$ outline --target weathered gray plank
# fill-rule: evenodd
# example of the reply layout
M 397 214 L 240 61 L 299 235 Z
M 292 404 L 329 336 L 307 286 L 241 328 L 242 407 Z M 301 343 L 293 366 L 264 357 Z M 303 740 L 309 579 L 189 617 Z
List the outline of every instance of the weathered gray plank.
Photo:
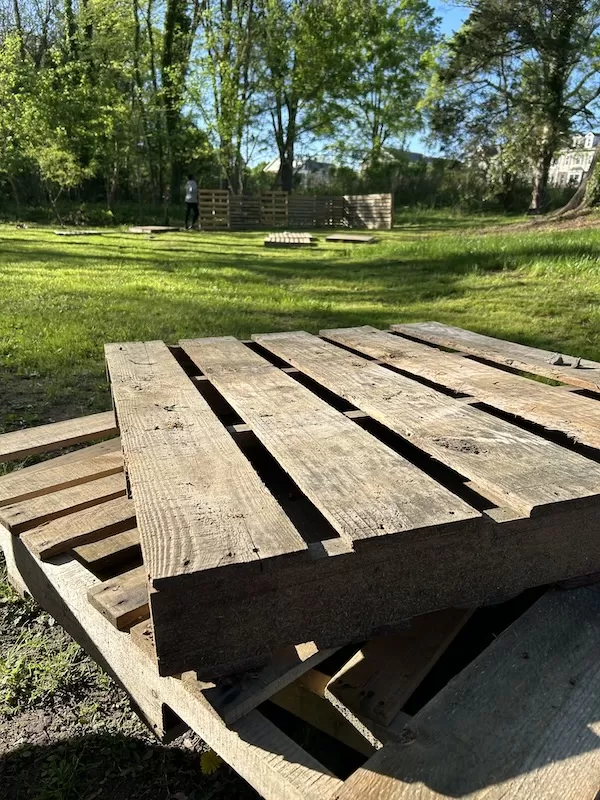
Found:
M 520 371 L 528 372 L 594 391 L 600 391 L 600 363 L 595 361 L 533 347 L 504 340 L 436 322 L 417 323 L 392 325 L 390 329 L 421 340 L 487 359 Z
M 140 555 L 139 534 L 136 527 L 118 533 L 114 533 L 101 540 L 91 542 L 74 547 L 73 551 L 79 560 L 89 568 L 97 570 L 104 569 L 126 561 L 136 555 Z
M 38 558 L 45 560 L 60 553 L 64 553 L 77 546 L 97 541 L 116 533 L 132 528 L 135 524 L 135 509 L 132 501 L 126 497 L 122 496 L 67 515 L 40 525 L 22 534 L 30 551 L 36 554 Z
M 600 465 L 516 426 L 459 402 L 421 384 L 304 332 L 255 335 L 254 340 L 334 393 L 344 398 L 376 420 L 470 480 L 474 488 L 504 507 L 508 506 L 524 514 L 529 514 L 538 506 L 600 494 Z
M 600 771 L 600 593 L 582 589 L 573 592 L 551 593 L 541 599 L 428 704 L 406 727 L 403 744 L 392 744 L 377 753 L 346 781 L 335 800 L 437 800 L 460 797 L 472 800 L 518 800 L 531 797 L 546 800 L 593 800 L 597 796 Z
M 54 464 L 55 459 L 45 462 L 46 468 L 42 469 L 27 467 L 10 473 L 0 478 L 0 506 L 23 501 L 59 490 L 118 473 L 123 471 L 123 459 L 120 451 L 62 462 Z
M 92 415 L 12 432 L 0 435 L 0 462 L 15 460 L 31 455 L 58 449 L 83 442 L 115 435 L 117 432 L 113 412 L 102 412 Z
M 0 508 L 0 521 L 15 535 L 47 522 L 125 495 L 126 491 L 124 474 L 121 472 L 81 484 L 58 490 L 46 495 L 34 497 L 28 500 L 7 505 Z
M 304 493 L 322 513 L 341 537 L 353 545 L 366 543 L 373 538 L 427 528 L 476 517 L 478 513 L 428 476 L 335 410 L 303 386 L 232 337 L 181 341 L 183 349 L 251 428 L 255 434 Z
M 193 384 L 162 342 L 144 343 L 106 345 L 106 356 L 128 475 L 135 504 L 144 560 L 152 585 L 158 588 L 171 578 L 203 572 L 225 566 L 255 564 L 257 572 L 268 559 L 306 555 L 305 543 Z
M 575 441 L 596 448 L 600 448 L 600 403 L 596 400 L 561 391 L 528 378 L 511 374 L 457 355 L 440 351 L 428 346 L 368 326 L 364 327 L 321 331 L 325 339 L 342 344 L 406 371 L 458 392 L 470 395 L 490 406 L 547 428 L 563 433 Z
M 149 617 L 148 586 L 145 566 L 141 566 L 107 580 L 92 588 L 88 592 L 88 598 L 91 604 L 119 630 L 127 630 L 135 624 Z

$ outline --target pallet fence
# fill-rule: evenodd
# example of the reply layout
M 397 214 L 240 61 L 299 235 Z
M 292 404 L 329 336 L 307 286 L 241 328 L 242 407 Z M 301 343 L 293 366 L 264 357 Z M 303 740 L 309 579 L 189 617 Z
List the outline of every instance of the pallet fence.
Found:
M 284 192 L 271 192 L 258 195 L 232 195 L 226 190 L 205 190 L 199 190 L 199 221 L 203 230 L 242 230 L 272 228 L 338 228 L 391 229 L 393 206 L 391 194 L 331 196 L 309 195 L 289 195 Z

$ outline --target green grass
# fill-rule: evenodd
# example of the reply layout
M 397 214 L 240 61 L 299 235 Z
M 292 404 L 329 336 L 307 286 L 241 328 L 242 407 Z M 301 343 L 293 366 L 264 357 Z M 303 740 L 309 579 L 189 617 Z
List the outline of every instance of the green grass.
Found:
M 586 229 L 551 232 L 511 230 L 511 221 L 504 219 L 443 214 L 400 214 L 394 231 L 381 234 L 376 246 L 328 245 L 322 237 L 314 250 L 281 250 L 262 247 L 263 233 L 178 233 L 149 238 L 109 229 L 102 237 L 56 237 L 49 229 L 0 227 L 0 364 L 2 369 L 0 426 L 6 429 L 106 408 L 109 404 L 103 361 L 103 344 L 108 341 L 158 339 L 174 342 L 180 337 L 232 334 L 243 338 L 260 331 L 348 326 L 369 323 L 383 328 L 394 322 L 435 319 L 507 338 L 595 358 L 600 358 L 600 269 L 600 230 Z

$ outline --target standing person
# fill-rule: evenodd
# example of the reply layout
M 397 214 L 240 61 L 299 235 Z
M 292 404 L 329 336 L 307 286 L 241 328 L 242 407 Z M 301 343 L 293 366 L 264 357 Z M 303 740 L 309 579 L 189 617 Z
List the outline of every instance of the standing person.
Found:
M 199 216 L 198 203 L 198 185 L 192 174 L 189 173 L 185 188 L 185 199 L 186 207 L 185 228 L 188 230 L 192 228 L 196 225 Z M 191 211 L 192 215 L 192 222 L 188 226 L 188 222 Z

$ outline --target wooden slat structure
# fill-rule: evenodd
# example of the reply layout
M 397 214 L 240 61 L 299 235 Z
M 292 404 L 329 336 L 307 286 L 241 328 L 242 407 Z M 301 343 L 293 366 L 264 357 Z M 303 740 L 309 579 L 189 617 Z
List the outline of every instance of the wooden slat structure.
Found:
M 296 233 L 283 232 L 279 233 L 271 233 L 267 235 L 264 240 L 264 246 L 269 247 L 289 248 L 310 247 L 316 244 L 314 237 L 306 233 Z
M 450 608 L 402 622 L 398 631 L 337 652 L 315 639 L 276 650 L 260 669 L 212 681 L 198 679 L 195 667 L 178 677 L 158 676 L 154 622 L 168 620 L 154 601 L 175 578 L 181 582 L 179 616 L 192 600 L 218 619 L 204 627 L 205 645 L 211 636 L 230 647 L 227 626 L 255 624 L 265 638 L 286 629 L 278 618 L 315 617 L 321 627 L 329 615 L 346 638 L 368 616 L 371 633 L 380 605 L 406 609 L 474 604 L 506 597 L 526 587 L 600 571 L 598 539 L 598 458 L 574 443 L 563 447 L 516 419 L 511 422 L 448 392 L 448 388 L 414 369 L 394 365 L 396 352 L 381 347 L 415 342 L 368 328 L 323 332 L 327 340 L 304 333 L 256 335 L 253 345 L 230 338 L 186 341 L 174 352 L 183 365 L 194 361 L 203 379 L 192 381 L 163 343 L 109 346 L 107 353 L 127 472 L 133 497 L 104 498 L 98 491 L 94 507 L 80 508 L 81 492 L 123 476 L 114 439 L 0 477 L 0 519 L 17 504 L 25 520 L 51 519 L 19 534 L 0 524 L 0 541 L 14 585 L 31 593 L 129 692 L 147 723 L 162 737 L 169 737 L 166 708 L 190 726 L 267 800 L 423 800 L 531 798 L 535 800 L 595 800 L 600 788 L 600 592 L 596 586 L 542 593 L 540 600 L 511 601 L 504 633 L 486 629 L 480 612 Z M 196 550 L 181 536 L 165 561 L 148 535 L 171 518 L 191 531 L 214 532 L 207 548 Z M 300 720 L 340 741 L 354 760 L 341 777 L 327 767 L 332 737 L 308 754 Z M 271 503 L 282 473 L 323 523 L 308 515 L 310 532 L 289 504 Z M 175 576 L 180 553 L 192 556 L 186 568 L 208 563 L 202 582 L 210 596 L 207 604 L 184 583 L 196 580 L 192 571 Z M 156 445 L 162 480 L 180 485 L 177 502 L 156 501 L 158 467 L 150 456 Z M 599 402 L 550 386 L 541 387 L 558 402 L 559 423 L 574 401 Z M 263 530 L 246 515 L 253 506 L 265 513 Z M 159 584 L 148 593 L 146 552 Z M 384 527 L 359 526 L 369 508 Z M 271 710 L 275 706 L 296 720 L 290 729 Z M 507 377 L 541 384 L 488 366 L 500 381 Z M 413 493 L 405 508 L 396 481 Z M 427 527 L 413 528 L 423 512 L 432 516 Z M 227 475 L 219 471 L 216 451 L 229 463 Z M 204 620 L 188 616 L 187 636 Z M 264 539 L 270 521 L 285 528 Z M 386 469 L 375 469 L 379 457 L 394 460 Z M 471 664 L 463 652 L 465 640 L 476 657 Z M 435 672 L 440 691 L 423 682 Z M 443 525 L 443 511 L 462 518 Z M 272 482 L 268 458 L 281 470 Z M 223 420 L 208 401 L 228 410 Z M 173 463 L 176 451 L 184 460 L 180 472 Z M 468 360 L 442 352 L 455 365 Z M 249 530 L 258 554 L 243 538 Z M 256 507 L 255 479 L 263 492 Z M 48 429 L 44 447 L 55 449 Z M 109 565 L 113 576 L 94 575 Z M 226 548 L 232 563 L 218 561 Z M 431 499 L 422 510 L 419 492 Z M 54 428 L 61 442 L 65 427 Z
M 288 194 L 280 191 L 266 192 L 259 195 L 231 195 L 225 190 L 200 189 L 199 194 L 199 225 L 202 230 L 244 230 L 276 228 L 307 229 L 332 228 L 355 228 L 388 229 L 392 227 L 393 198 L 391 194 L 332 196 L 301 194 Z
M 600 405 L 596 402 L 371 328 L 325 331 L 326 340 L 304 333 L 256 335 L 254 345 L 226 338 L 184 341 L 173 353 L 162 343 L 114 344 L 105 350 L 149 589 L 156 653 L 161 675 L 194 670 L 205 680 L 267 662 L 274 651 L 309 640 L 326 649 L 369 638 L 380 629 L 394 630 L 405 618 L 453 606 L 477 605 L 538 585 L 599 571 L 600 464 L 583 454 L 429 385 L 457 380 L 462 392 L 468 377 L 479 399 L 578 439 L 593 448 L 599 440 Z M 419 356 L 405 359 L 392 348 L 416 348 Z M 373 360 L 397 364 L 401 357 L 401 373 Z M 298 498 L 299 507 L 289 502 L 289 492 Z M 345 349 L 365 351 L 371 359 Z M 290 490 L 280 488 L 284 475 Z
M 600 391 L 600 362 L 590 360 L 502 340 L 436 322 L 426 322 L 391 326 L 393 330 L 419 340 L 469 354 L 513 369 L 543 376 L 561 382 L 593 391 Z

